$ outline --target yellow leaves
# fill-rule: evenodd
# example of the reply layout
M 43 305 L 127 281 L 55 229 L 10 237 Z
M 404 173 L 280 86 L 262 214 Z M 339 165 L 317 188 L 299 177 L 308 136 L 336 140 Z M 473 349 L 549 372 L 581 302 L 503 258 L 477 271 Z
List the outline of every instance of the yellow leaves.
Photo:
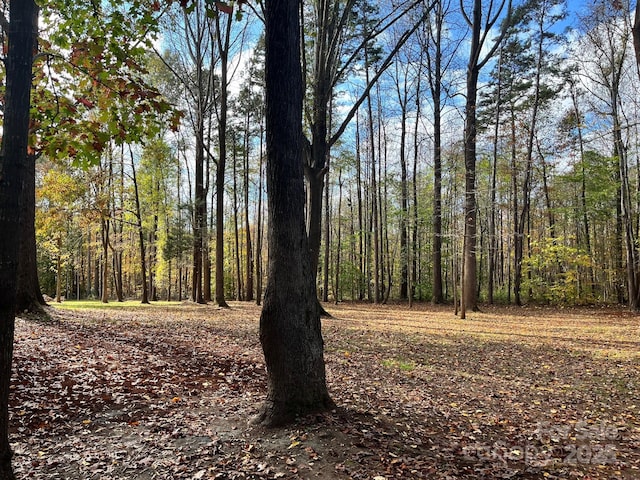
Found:
M 181 401 L 181 398 L 177 396 L 176 396 L 171 399 L 172 404 L 173 403 L 177 403 Z

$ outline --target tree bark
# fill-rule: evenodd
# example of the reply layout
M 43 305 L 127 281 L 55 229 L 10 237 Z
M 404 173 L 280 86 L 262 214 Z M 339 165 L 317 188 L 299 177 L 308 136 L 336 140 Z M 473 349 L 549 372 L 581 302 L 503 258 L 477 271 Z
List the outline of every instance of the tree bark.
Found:
M 34 0 L 13 1 L 10 4 L 10 24 L 8 30 L 8 50 L 6 60 L 6 88 L 4 106 L 3 133 L 0 157 L 0 339 L 0 480 L 11 480 L 15 478 L 11 464 L 12 453 L 9 442 L 9 413 L 8 409 L 13 349 L 15 311 L 16 305 L 18 262 L 20 250 L 20 237 L 14 234 L 21 229 L 22 200 L 29 132 L 30 93 L 31 89 L 33 53 L 36 45 L 34 38 L 37 25 L 38 10 Z
M 263 270 L 262 265 L 263 228 L 262 222 L 263 196 L 263 152 L 263 125 L 261 122 L 260 129 L 260 142 L 259 165 L 258 205 L 257 208 L 257 230 L 255 262 L 256 274 L 256 304 L 259 305 L 262 303 L 262 274 Z
M 340 291 L 340 273 L 341 251 L 341 232 L 342 222 L 341 213 L 343 184 L 342 181 L 342 169 L 338 169 L 338 187 L 339 189 L 337 211 L 337 241 L 335 259 L 334 302 L 337 305 L 341 298 Z
M 267 426 L 276 426 L 292 421 L 297 416 L 333 407 L 326 385 L 320 317 L 305 225 L 304 208 L 305 200 L 302 155 L 302 75 L 300 61 L 300 41 L 299 0 L 269 0 L 265 5 L 266 41 L 266 70 L 267 172 L 269 223 L 268 235 L 269 249 L 269 272 L 260 324 L 260 337 L 268 372 L 268 391 L 265 403 L 255 422 Z
M 22 227 L 19 270 L 17 280 L 17 290 L 16 309 L 17 313 L 25 312 L 42 313 L 45 302 L 40 289 L 37 267 L 35 224 L 35 165 L 36 159 L 35 155 L 26 155 L 25 174 L 22 196 L 23 212 L 24 217 Z
M 479 72 L 477 65 L 469 65 L 468 69 L 467 88 L 467 96 L 465 112 L 465 185 L 464 220 L 463 270 L 461 303 L 461 317 L 465 318 L 466 309 L 477 310 L 476 283 L 477 279 L 476 262 L 477 221 L 476 198 L 476 138 L 477 134 L 476 117 L 476 110 L 477 84 Z

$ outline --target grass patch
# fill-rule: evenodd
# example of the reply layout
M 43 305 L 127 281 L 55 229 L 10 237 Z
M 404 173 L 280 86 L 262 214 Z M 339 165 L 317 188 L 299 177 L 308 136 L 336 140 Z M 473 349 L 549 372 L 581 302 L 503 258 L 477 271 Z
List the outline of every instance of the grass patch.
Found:
M 157 307 L 163 308 L 179 306 L 182 304 L 176 301 L 174 302 L 161 301 L 153 302 L 150 304 L 143 304 L 138 300 L 129 300 L 122 302 L 112 301 L 108 303 L 104 303 L 99 300 L 68 300 L 61 303 L 56 303 L 52 302 L 50 305 L 55 308 L 65 310 L 96 310 L 127 309 L 142 308 L 147 309 Z
M 414 362 L 400 359 L 384 359 L 381 363 L 385 368 L 396 369 L 407 372 L 413 371 L 417 365 Z

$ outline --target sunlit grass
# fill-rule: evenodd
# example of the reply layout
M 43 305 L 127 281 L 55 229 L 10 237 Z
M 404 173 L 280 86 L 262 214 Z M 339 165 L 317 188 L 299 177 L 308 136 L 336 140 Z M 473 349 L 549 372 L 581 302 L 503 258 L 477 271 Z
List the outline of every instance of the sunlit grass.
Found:
M 143 304 L 138 300 L 128 300 L 123 302 L 111 301 L 107 303 L 104 303 L 99 300 L 67 300 L 61 303 L 51 302 L 50 305 L 55 308 L 65 310 L 93 310 L 97 309 L 101 310 L 110 309 L 124 309 L 145 308 L 145 309 L 161 307 L 161 308 L 172 307 L 176 307 L 181 305 L 181 303 L 176 301 L 171 302 L 163 301 L 156 301 L 149 304 Z
M 392 369 L 398 369 L 402 371 L 409 372 L 414 370 L 416 366 L 414 362 L 406 360 L 400 359 L 386 359 L 381 362 L 384 367 Z

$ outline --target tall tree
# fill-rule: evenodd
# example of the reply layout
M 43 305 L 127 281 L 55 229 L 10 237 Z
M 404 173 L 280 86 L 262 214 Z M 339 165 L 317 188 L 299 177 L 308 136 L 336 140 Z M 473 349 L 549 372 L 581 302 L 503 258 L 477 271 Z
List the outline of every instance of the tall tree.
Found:
M 0 480 L 11 480 L 15 478 L 11 464 L 12 451 L 9 442 L 9 414 L 8 410 L 13 346 L 16 298 L 16 279 L 18 270 L 19 248 L 19 237 L 14 234 L 20 231 L 22 210 L 22 195 L 29 135 L 30 99 L 33 54 L 36 45 L 35 36 L 38 20 L 38 8 L 33 0 L 12 0 L 9 5 L 9 20 L 3 19 L 2 24 L 6 25 L 8 37 L 8 49 L 5 61 L 6 79 L 2 143 L 0 150 L 0 351 Z
M 215 300 L 219 307 L 229 307 L 225 300 L 224 285 L 224 210 L 225 174 L 227 155 L 227 139 L 228 128 L 227 124 L 229 97 L 228 85 L 231 75 L 229 68 L 229 56 L 231 52 L 231 34 L 233 18 L 231 14 L 224 15 L 220 14 L 215 16 L 215 27 L 212 40 L 216 44 L 220 59 L 220 73 L 217 109 L 218 141 L 218 147 L 219 153 L 216 164 L 216 251 Z
M 217 50 L 212 45 L 214 34 L 212 20 L 207 16 L 206 7 L 199 2 L 194 2 L 187 7 L 187 2 L 181 2 L 183 6 L 179 14 L 172 18 L 173 23 L 171 28 L 178 30 L 180 34 L 171 37 L 171 51 L 165 55 L 157 54 L 184 88 L 185 101 L 189 107 L 188 119 L 193 130 L 195 144 L 194 153 L 193 226 L 193 264 L 191 298 L 194 302 L 202 303 L 206 301 L 205 292 L 210 290 L 203 284 L 210 279 L 205 271 L 208 248 L 207 223 L 207 191 L 205 182 L 208 177 L 207 165 L 211 159 L 210 142 L 208 135 L 208 126 L 212 116 L 215 99 L 214 84 L 215 80 L 213 70 L 218 58 Z
M 583 47 L 592 49 L 593 55 L 581 56 L 580 61 L 584 65 L 583 74 L 590 80 L 584 83 L 589 92 L 594 109 L 604 112 L 608 119 L 611 155 L 619 163 L 614 179 L 618 192 L 618 199 L 616 218 L 616 235 L 613 249 L 616 256 L 616 268 L 620 277 L 617 281 L 618 289 L 618 302 L 622 304 L 626 300 L 632 310 L 640 310 L 640 272 L 639 265 L 640 253 L 637 240 L 638 232 L 630 174 L 627 142 L 624 137 L 626 129 L 622 87 L 627 73 L 627 59 L 631 32 L 626 20 L 625 9 L 619 7 L 623 2 L 609 2 L 605 0 L 599 0 L 590 5 L 589 15 L 581 18 L 584 37 Z M 625 268 L 626 259 L 626 283 L 622 280 Z M 625 297 L 624 286 L 627 290 Z
M 370 91 L 390 65 L 398 52 L 423 22 L 424 15 L 420 15 L 398 38 L 390 52 L 377 64 L 376 72 L 368 78 L 365 88 L 333 132 L 330 131 L 329 118 L 331 101 L 336 87 L 364 56 L 364 50 L 368 50 L 369 61 L 373 62 L 373 44 L 376 39 L 414 9 L 422 0 L 402 2 L 394 7 L 387 17 L 381 20 L 375 18 L 375 6 L 366 2 L 351 0 L 344 2 L 325 0 L 316 0 L 313 5 L 314 12 L 313 53 L 311 64 L 310 98 L 307 118 L 309 122 L 310 139 L 305 139 L 305 175 L 308 182 L 307 224 L 314 278 L 317 274 L 322 233 L 322 214 L 323 192 L 330 149 L 340 138 L 360 107 L 369 96 Z M 355 30 L 356 35 L 346 34 L 350 30 Z M 348 29 L 348 25 L 358 25 L 355 29 Z
M 268 280 L 260 323 L 260 337 L 268 372 L 268 394 L 264 405 L 255 422 L 265 425 L 278 425 L 291 421 L 298 415 L 333 407 L 326 385 L 320 315 L 305 226 L 304 207 L 305 200 L 302 155 L 302 102 L 303 94 L 300 55 L 300 0 L 270 0 L 265 3 L 266 43 L 265 71 L 266 93 L 267 180 L 269 218 L 268 237 L 270 255 Z
M 476 255 L 477 233 L 476 167 L 477 115 L 476 117 L 477 88 L 480 72 L 492 57 L 498 48 L 506 32 L 511 16 L 511 0 L 503 0 L 483 6 L 482 0 L 474 0 L 471 16 L 468 14 L 461 0 L 462 13 L 471 30 L 471 40 L 467 70 L 464 139 L 465 179 L 464 222 L 463 271 L 460 317 L 465 319 L 466 309 L 477 310 L 477 264 Z M 483 54 L 485 44 L 491 31 L 505 13 L 506 9 L 506 17 L 503 21 L 501 32 L 487 52 Z
M 442 247 L 443 230 L 442 223 L 442 116 L 447 93 L 445 76 L 455 58 L 459 43 L 446 38 L 445 31 L 446 22 L 451 10 L 451 0 L 438 0 L 435 4 L 428 22 L 425 22 L 426 38 L 421 37 L 427 65 L 427 77 L 432 100 L 433 120 L 433 160 L 434 164 L 433 183 L 433 207 L 432 220 L 433 224 L 432 257 L 433 266 L 432 293 L 432 301 L 437 304 L 444 302 L 443 284 Z
M 41 292 L 38 275 L 35 224 L 35 186 L 36 164 L 37 156 L 32 151 L 26 158 L 22 205 L 24 210 L 21 236 L 20 259 L 17 281 L 17 291 L 16 312 L 34 312 L 41 313 L 46 303 Z M 34 30 L 33 35 L 37 37 L 38 32 Z

